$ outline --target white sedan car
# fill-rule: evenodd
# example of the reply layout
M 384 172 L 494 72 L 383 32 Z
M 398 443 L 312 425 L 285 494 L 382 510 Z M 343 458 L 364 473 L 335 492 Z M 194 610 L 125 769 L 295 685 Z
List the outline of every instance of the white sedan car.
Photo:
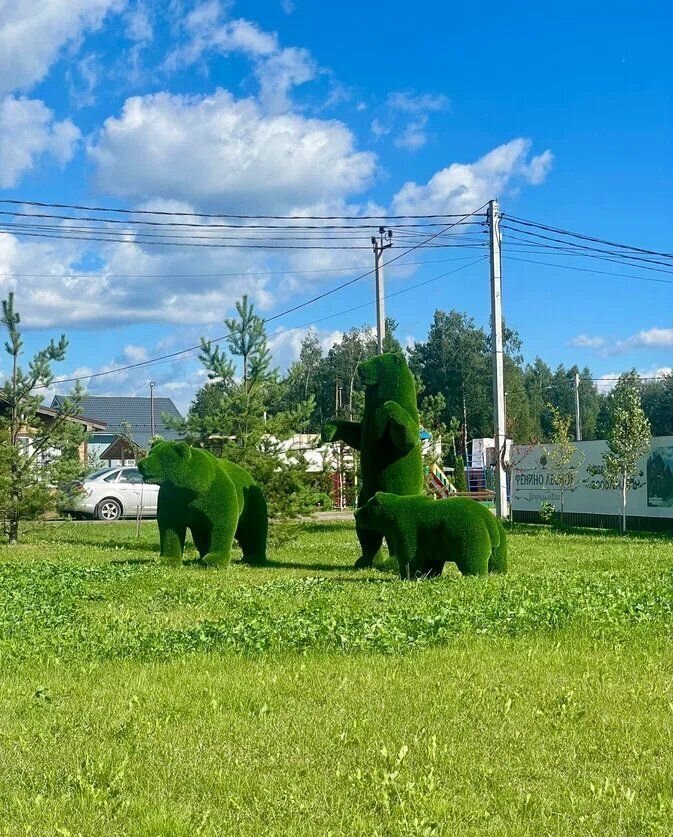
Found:
M 159 485 L 145 483 L 137 467 L 122 467 L 108 468 L 95 472 L 76 484 L 70 506 L 66 511 L 76 516 L 85 516 L 108 522 L 125 517 L 156 517 Z

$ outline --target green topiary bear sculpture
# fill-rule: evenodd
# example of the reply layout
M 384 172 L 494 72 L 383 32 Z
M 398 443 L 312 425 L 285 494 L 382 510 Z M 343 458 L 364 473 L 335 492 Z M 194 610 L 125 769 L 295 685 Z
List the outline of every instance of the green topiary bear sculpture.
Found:
M 160 485 L 157 516 L 161 547 L 161 557 L 168 563 L 180 564 L 182 558 L 187 527 L 191 530 L 193 540 L 201 558 L 206 564 L 219 567 L 229 563 L 234 536 L 243 551 L 243 561 L 250 564 L 265 563 L 268 520 L 266 501 L 262 492 L 249 473 L 234 463 L 217 458 L 208 451 L 190 447 L 186 442 L 159 442 L 152 446 L 149 455 L 138 462 L 138 467 L 146 481 Z
M 400 575 L 403 579 L 440 575 L 446 561 L 454 562 L 463 575 L 484 575 L 490 572 L 507 572 L 507 547 L 505 531 L 501 523 L 487 508 L 468 498 L 460 498 L 437 500 L 423 496 L 405 497 L 379 492 L 355 513 L 359 528 L 385 536 L 391 550 L 398 560 Z
M 358 374 L 365 387 L 365 403 L 362 423 L 337 420 L 325 423 L 322 435 L 324 441 L 341 440 L 361 453 L 362 484 L 358 499 L 358 507 L 362 507 L 378 490 L 400 495 L 418 495 L 423 492 L 424 480 L 415 382 L 404 357 L 399 353 L 383 353 L 359 364 Z M 356 531 L 363 553 L 356 563 L 357 568 L 370 567 L 382 545 L 383 533 L 360 526 L 356 518 Z

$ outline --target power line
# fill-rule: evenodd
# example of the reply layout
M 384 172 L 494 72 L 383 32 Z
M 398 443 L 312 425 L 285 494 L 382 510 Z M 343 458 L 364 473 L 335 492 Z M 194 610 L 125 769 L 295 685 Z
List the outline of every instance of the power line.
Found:
M 645 254 L 662 256 L 668 258 L 673 258 L 673 254 L 640 248 L 635 246 L 618 243 L 595 237 L 554 227 L 529 220 L 519 218 L 503 213 L 503 218 L 527 226 L 535 227 L 542 229 L 585 240 L 625 249 L 631 250 Z
M 603 382 L 608 381 L 617 381 L 621 380 L 622 376 L 617 377 L 609 377 L 587 378 L 580 378 L 581 381 Z M 662 373 L 661 375 L 651 376 L 643 376 L 637 375 L 638 381 L 661 381 L 669 373 Z
M 69 273 L 65 274 L 43 273 L 0 273 L 0 277 L 7 278 L 41 278 L 64 279 L 133 279 L 156 278 L 184 278 L 253 277 L 265 275 L 303 275 L 325 273 L 353 272 L 363 268 L 343 266 L 345 267 L 325 268 L 306 270 L 283 270 L 271 271 L 251 270 L 247 272 L 228 272 L 192 273 L 122 274 L 103 273 L 97 274 L 81 274 Z M 399 267 L 415 266 L 469 260 L 473 256 L 455 256 L 442 259 L 406 262 Z
M 224 218 L 247 220 L 368 220 L 382 221 L 407 219 L 412 220 L 479 217 L 479 211 L 467 214 L 423 214 L 389 215 L 385 214 L 375 215 L 266 215 L 213 213 L 119 208 L 72 204 L 43 202 L 26 200 L 10 199 L 0 199 L 0 204 L 33 206 L 45 208 L 62 209 L 96 212 L 183 217 Z
M 522 262 L 539 265 L 583 272 L 594 274 L 599 274 L 616 277 L 629 278 L 638 280 L 655 282 L 667 284 L 673 284 L 673 280 L 661 279 L 654 277 L 639 276 L 628 274 L 623 274 L 610 271 L 604 271 L 570 265 L 557 264 L 541 261 L 515 257 L 516 256 L 509 256 L 506 251 L 503 256 L 512 261 Z
M 374 224 L 298 224 L 294 225 L 280 224 L 244 224 L 208 223 L 146 220 L 140 219 L 99 218 L 95 216 L 83 216 L 0 210 L 0 215 L 25 218 L 36 218 L 48 220 L 91 222 L 102 224 L 132 225 L 208 229 L 257 230 L 283 230 L 288 231 L 317 230 L 370 230 Z M 402 224 L 395 227 L 401 230 L 422 228 L 430 226 L 444 226 L 443 222 L 435 221 L 428 221 L 423 223 Z M 460 222 L 466 226 L 478 226 L 484 223 L 480 221 L 468 221 Z
M 51 385 L 92 379 L 150 365 L 202 349 L 202 344 L 194 346 L 158 357 L 89 375 L 58 379 L 53 381 Z M 271 317 L 265 319 L 265 323 L 272 322 L 310 305 L 344 288 L 349 286 L 374 273 L 373 268 L 341 284 L 310 299 L 289 308 Z M 432 235 L 426 240 L 411 247 L 389 260 L 386 264 L 392 264 L 442 234 L 446 230 L 442 230 Z M 210 343 L 217 343 L 226 339 L 227 334 L 206 342 Z M 473 212 L 461 216 L 462 219 L 468 218 L 479 212 L 485 205 Z M 444 229 L 448 229 L 454 224 L 450 224 Z
M 211 248 L 224 249 L 284 250 L 370 250 L 367 245 L 327 245 L 273 244 L 250 244 L 238 242 L 229 244 L 216 242 L 200 243 L 190 240 L 184 241 L 142 240 L 99 236 L 44 233 L 24 231 L 19 231 L 17 235 L 55 240 L 77 240 L 117 244 L 135 244 L 147 246 Z M 428 246 L 432 247 L 474 247 L 478 245 L 463 244 L 459 243 L 454 245 L 444 244 Z M 12 234 L 12 230 L 0 229 L 0 234 Z
M 152 360 L 129 365 L 104 372 L 76 378 L 64 378 L 53 381 L 52 385 L 99 377 L 116 372 L 124 371 L 146 365 L 158 365 L 175 360 L 179 355 L 183 356 L 197 349 L 201 349 L 200 343 L 198 347 L 193 347 Z M 404 288 L 391 294 L 386 295 L 385 299 L 387 300 L 419 288 L 485 261 L 487 257 L 483 256 L 466 265 L 461 266 L 453 270 L 443 273 L 424 281 Z M 304 329 L 325 321 L 372 306 L 370 301 L 308 322 L 304 324 L 276 332 L 272 337 Z M 227 338 L 223 336 L 207 342 L 213 343 L 220 342 Z M 133 425 L 138 427 L 143 425 Z
M 635 264 L 631 261 L 624 259 L 621 253 L 615 254 L 610 251 L 602 251 L 605 255 L 567 246 L 556 246 L 511 235 L 507 237 L 522 244 L 517 247 L 507 247 L 508 252 L 541 252 L 556 256 L 568 256 L 602 260 L 631 268 L 635 267 L 639 269 L 662 273 L 669 275 L 673 274 L 673 265 L 667 265 L 672 269 L 665 269 L 649 264 L 640 263 Z
M 0 273 L 0 277 L 13 278 L 42 278 L 65 279 L 106 279 L 110 278 L 125 279 L 166 278 L 205 278 L 234 277 L 251 278 L 264 275 L 305 275 L 323 273 L 353 272 L 363 268 L 356 266 L 344 266 L 331 268 L 317 268 L 309 270 L 292 270 L 294 269 L 265 271 L 253 269 L 246 272 L 224 272 L 192 273 L 120 274 L 105 273 L 95 274 L 88 274 L 20 273 Z M 405 262 L 401 267 L 443 263 L 453 261 L 469 260 L 473 256 L 454 256 L 449 258 L 409 262 Z
M 144 366 L 165 363 L 202 348 L 201 343 L 199 345 L 145 361 L 86 376 L 57 379 L 51 385 L 91 379 Z M 391 294 L 386 295 L 385 299 L 387 300 L 429 284 L 485 261 L 487 257 L 483 256 L 467 264 L 424 281 L 404 288 Z M 304 324 L 276 332 L 276 335 L 288 333 L 310 327 L 316 324 L 371 306 L 371 302 L 366 302 L 308 322 Z M 211 343 L 218 343 L 226 339 L 226 335 L 207 341 Z
M 413 284 L 393 293 L 383 296 L 386 301 L 399 295 L 407 293 L 432 283 L 441 279 L 485 261 L 489 257 L 483 256 L 453 270 L 440 274 L 422 282 Z M 276 333 L 281 334 L 303 329 L 324 321 L 371 306 L 371 302 L 368 302 L 313 320 L 302 325 L 293 327 Z
M 61 237 L 74 234 L 97 234 L 124 239 L 129 236 L 155 237 L 159 239 L 234 241 L 279 241 L 294 242 L 304 240 L 351 240 L 359 238 L 359 234 L 345 228 L 324 232 L 325 228 L 314 227 L 277 228 L 271 233 L 260 228 L 239 227 L 242 233 L 234 233 L 231 227 L 220 233 L 219 227 L 205 225 L 199 227 L 197 232 L 169 227 L 167 232 L 164 228 L 157 230 L 109 228 L 105 225 L 93 226 L 85 226 L 66 224 L 31 223 L 22 221 L 0 222 L 0 227 L 5 231 L 20 234 L 24 231 L 57 233 Z M 427 236 L 432 230 L 407 230 L 395 227 L 396 237 L 414 238 Z M 451 241 L 481 239 L 480 233 L 466 233 L 456 232 L 450 236 Z M 370 226 L 361 229 L 372 229 Z M 291 235 L 283 234 L 291 231 Z
M 548 236 L 541 233 L 537 233 L 523 230 L 505 224 L 501 226 L 506 229 L 521 233 L 525 235 L 550 241 L 562 244 L 566 247 L 572 247 L 597 253 L 613 255 L 610 251 L 606 251 L 598 248 L 566 241 L 557 237 Z M 621 258 L 665 266 L 668 267 L 673 267 L 670 263 L 659 260 L 647 258 L 643 256 L 639 256 L 628 253 L 622 253 Z M 662 254 L 665 258 L 669 258 L 666 254 Z
M 580 257 L 597 257 L 593 253 L 602 253 L 608 256 L 621 260 L 625 264 L 631 264 L 628 256 L 619 250 L 608 250 L 587 252 L 582 246 L 578 246 L 571 242 L 564 242 L 559 239 L 556 244 L 547 244 L 543 242 L 523 237 L 512 232 L 514 228 L 504 225 L 504 228 L 510 231 L 506 240 L 508 242 L 514 241 L 516 247 L 526 248 L 530 251 L 543 250 L 547 250 Z M 527 232 L 516 230 L 525 236 Z M 646 266 L 644 269 L 653 269 Z M 639 263 L 637 267 L 643 267 Z M 514 249 L 512 246 L 507 249 Z

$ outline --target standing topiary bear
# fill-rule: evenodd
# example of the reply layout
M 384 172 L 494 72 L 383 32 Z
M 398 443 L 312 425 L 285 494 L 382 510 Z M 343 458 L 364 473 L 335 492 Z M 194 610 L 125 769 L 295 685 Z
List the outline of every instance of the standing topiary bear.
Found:
M 362 507 L 378 490 L 400 495 L 418 495 L 423 492 L 424 480 L 415 382 L 404 357 L 399 353 L 383 353 L 359 364 L 358 374 L 365 387 L 365 404 L 362 422 L 335 420 L 323 425 L 322 441 L 340 440 L 361 452 L 362 485 L 358 499 L 358 507 Z M 357 568 L 370 568 L 382 544 L 383 534 L 363 527 L 358 523 L 356 515 L 356 531 L 363 553 L 356 563 Z
M 446 561 L 454 562 L 463 575 L 484 575 L 490 572 L 507 572 L 507 547 L 505 531 L 501 523 L 487 508 L 468 498 L 434 500 L 426 496 L 405 497 L 379 492 L 356 512 L 356 522 L 360 528 L 385 536 L 391 550 L 397 557 L 401 579 L 440 575 Z
M 250 564 L 265 563 L 268 522 L 266 501 L 262 492 L 249 473 L 234 463 L 216 458 L 211 452 L 191 447 L 186 442 L 159 442 L 153 445 L 148 456 L 137 463 L 145 481 L 160 484 L 157 515 L 161 547 L 161 557 L 169 563 L 180 564 L 183 554 L 186 529 L 190 529 L 196 547 L 202 560 L 210 566 L 223 566 L 229 563 L 234 536 L 243 551 L 243 561 Z

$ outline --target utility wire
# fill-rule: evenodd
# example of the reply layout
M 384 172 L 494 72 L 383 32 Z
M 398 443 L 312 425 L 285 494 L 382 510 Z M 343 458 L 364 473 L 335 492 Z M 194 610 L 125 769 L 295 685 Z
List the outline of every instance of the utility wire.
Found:
M 158 357 L 89 375 L 53 380 L 52 385 L 96 378 L 128 370 L 142 367 L 173 358 L 202 349 L 202 343 L 194 346 Z M 375 267 L 310 299 L 289 308 L 271 317 L 265 319 L 265 323 L 273 322 L 287 315 L 310 305 L 330 295 L 363 279 L 375 272 Z M 417 249 L 428 243 L 459 222 L 454 222 L 425 240 L 411 247 L 389 260 L 386 265 L 392 264 Z M 461 219 L 468 218 L 481 211 L 486 205 L 486 203 L 473 212 L 463 215 Z M 226 339 L 227 334 L 206 342 L 210 344 L 221 342 Z
M 518 249 L 511 247 L 505 249 L 510 252 L 542 252 L 550 255 L 580 257 L 605 261 L 632 268 L 636 267 L 640 269 L 662 273 L 669 275 L 673 274 L 673 265 L 667 265 L 671 269 L 666 269 L 652 265 L 639 262 L 635 264 L 629 260 L 624 260 L 622 253 L 614 254 L 610 251 L 604 251 L 604 256 L 597 253 L 590 253 L 578 248 L 574 248 L 566 246 L 558 246 L 525 239 L 511 235 L 507 237 L 521 243 Z
M 82 211 L 129 214 L 134 215 L 150 215 L 184 217 L 224 218 L 248 220 L 297 220 L 301 221 L 314 220 L 370 220 L 383 221 L 408 219 L 412 220 L 481 217 L 485 217 L 485 213 L 453 214 L 388 215 L 384 213 L 379 215 L 256 215 L 193 212 L 102 207 L 86 205 L 44 202 L 13 199 L 0 199 L 0 204 L 32 206 L 46 208 L 78 210 Z M 480 209 L 486 208 L 485 203 Z
M 527 231 L 516 230 L 523 235 L 518 235 L 512 232 L 513 228 L 505 226 L 510 232 L 507 234 L 506 243 L 513 242 L 518 246 L 526 247 L 532 250 L 541 250 L 539 249 L 561 252 L 565 254 L 583 257 L 589 257 L 590 254 L 584 249 L 582 245 L 578 246 L 573 242 L 565 242 L 559 239 L 556 244 L 547 244 L 541 241 L 531 239 L 522 236 L 527 235 Z M 632 264 L 628 259 L 629 257 L 620 250 L 602 250 L 600 252 L 606 255 L 623 260 L 625 264 Z M 591 256 L 595 252 L 599 251 L 592 251 Z M 673 268 L 673 263 L 669 266 Z M 637 266 L 642 267 L 639 263 Z
M 392 298 L 412 291 L 454 274 L 460 271 L 481 263 L 489 257 L 483 256 L 457 268 L 435 276 L 430 279 L 408 286 L 398 291 L 385 295 L 382 299 L 387 300 Z M 316 324 L 354 311 L 363 309 L 371 306 L 371 302 L 367 302 L 311 321 L 302 325 L 290 328 L 275 334 L 287 333 L 309 327 Z
M 274 228 L 273 233 L 257 228 L 240 227 L 242 233 L 234 233 L 232 228 L 228 228 L 222 234 L 219 227 L 205 225 L 194 231 L 170 227 L 166 230 L 162 228 L 158 230 L 110 228 L 106 226 L 85 226 L 66 224 L 31 223 L 23 221 L 0 221 L 0 226 L 4 231 L 13 232 L 29 231 L 36 232 L 54 232 L 62 236 L 78 233 L 114 236 L 126 240 L 127 236 L 140 236 L 182 240 L 273 241 L 294 242 L 304 240 L 352 240 L 359 235 L 348 229 L 337 229 L 324 232 L 324 228 L 292 228 L 292 235 L 282 234 L 288 228 Z M 396 237 L 414 238 L 427 236 L 432 230 L 408 230 L 392 227 Z M 456 232 L 450 236 L 452 241 L 461 240 L 484 239 L 483 233 L 466 233 Z M 371 230 L 371 226 L 363 228 Z
M 608 271 L 604 271 L 588 268 L 584 268 L 573 265 L 566 265 L 516 257 L 517 256 L 509 256 L 507 252 L 503 252 L 503 257 L 512 261 L 522 262 L 550 267 L 579 271 L 594 274 L 600 274 L 609 276 L 627 278 L 645 281 L 656 282 L 666 284 L 673 284 L 673 280 L 662 279 L 654 277 L 639 276 L 630 274 L 625 274 Z
M 609 251 L 587 245 L 565 241 L 556 237 L 548 236 L 544 234 L 521 230 L 519 228 L 510 226 L 502 223 L 501 228 L 515 231 L 531 237 L 538 238 L 562 244 L 566 247 L 572 246 L 578 249 L 604 254 L 612 255 L 613 254 Z M 671 267 L 673 267 L 669 262 L 649 258 L 628 253 L 621 253 L 622 258 L 632 260 Z M 666 254 L 662 254 L 665 258 L 669 258 Z
M 0 215 L 25 218 L 36 218 L 50 220 L 81 221 L 103 224 L 132 225 L 208 229 L 259 230 L 285 230 L 289 231 L 316 230 L 354 230 L 371 229 L 372 224 L 245 224 L 209 223 L 166 221 L 158 221 L 138 219 L 101 218 L 94 216 L 83 216 L 0 210 Z M 429 222 L 396 225 L 396 229 L 413 229 L 431 226 L 444 226 L 444 222 L 434 221 Z M 484 222 L 478 221 L 466 221 L 460 223 L 466 226 L 481 226 Z
M 64 279 L 134 279 L 157 278 L 207 278 L 232 277 L 253 278 L 257 276 L 272 275 L 301 275 L 325 273 L 353 272 L 364 268 L 353 266 L 343 267 L 325 268 L 306 270 L 283 270 L 271 271 L 251 270 L 247 272 L 226 272 L 173 274 L 169 273 L 145 274 L 113 274 L 109 273 L 93 274 L 87 274 L 21 273 L 0 273 L 1 278 L 41 278 Z M 448 258 L 432 260 L 406 262 L 399 267 L 415 266 L 469 260 L 473 256 L 454 256 Z
M 95 378 L 116 372 L 124 371 L 148 365 L 158 365 L 176 360 L 178 357 L 182 360 L 186 354 L 202 348 L 200 343 L 199 346 L 192 347 L 154 359 L 116 368 L 112 370 L 76 378 L 64 378 L 53 381 L 51 385 Z M 485 261 L 489 257 L 483 256 L 467 264 L 446 272 L 419 283 L 404 288 L 384 297 L 387 300 L 429 284 Z M 372 306 L 370 301 L 311 321 L 304 324 L 276 332 L 272 337 L 308 328 L 322 322 Z M 227 337 L 223 336 L 207 341 L 211 343 L 219 343 Z M 138 427 L 143 425 L 133 425 Z
M 661 267 L 655 267 L 652 265 L 640 264 L 636 264 L 617 258 L 612 258 L 608 256 L 600 256 L 593 253 L 585 253 L 581 251 L 574 252 L 570 252 L 561 247 L 551 247 L 545 244 L 541 244 L 529 249 L 508 247 L 506 251 L 503 247 L 503 256 L 507 253 L 541 253 L 548 256 L 554 256 L 558 258 L 563 258 L 567 256 L 575 258 L 594 259 L 604 262 L 609 262 L 612 264 L 617 264 L 621 267 L 636 268 L 640 270 L 648 270 L 657 273 L 663 273 L 669 276 L 673 275 L 673 270 L 666 270 Z
M 77 240 L 118 244 L 135 244 L 149 246 L 189 247 L 204 248 L 231 249 L 278 250 L 369 250 L 371 246 L 363 245 L 326 245 L 274 244 L 256 244 L 236 243 L 228 244 L 216 242 L 200 243 L 188 241 L 143 240 L 83 235 L 55 234 L 22 231 L 17 232 L 22 236 L 45 238 L 53 240 Z M 445 244 L 429 245 L 443 248 L 450 247 L 473 247 L 479 245 L 457 244 L 453 245 Z M 12 230 L 0 229 L 0 233 L 10 234 Z
M 534 227 L 589 241 L 626 249 L 645 254 L 661 256 L 668 258 L 673 258 L 673 254 L 640 248 L 635 246 L 622 244 L 599 238 L 565 230 L 529 220 L 518 218 L 503 212 L 502 217 L 508 220 L 527 226 Z

